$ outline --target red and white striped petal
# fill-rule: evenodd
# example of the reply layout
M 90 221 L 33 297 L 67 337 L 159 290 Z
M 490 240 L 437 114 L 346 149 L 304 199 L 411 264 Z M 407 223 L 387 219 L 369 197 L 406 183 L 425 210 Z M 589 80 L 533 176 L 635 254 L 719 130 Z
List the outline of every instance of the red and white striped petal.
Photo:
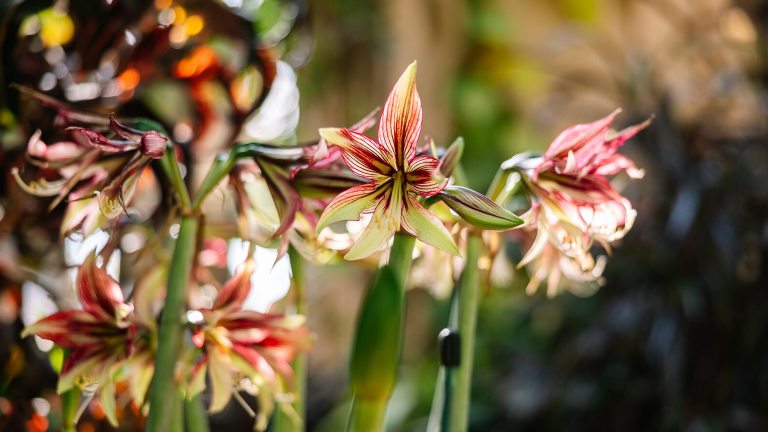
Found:
M 379 124 L 378 133 L 379 142 L 391 153 L 395 155 L 396 167 L 404 167 L 404 164 L 415 156 L 417 142 L 421 132 L 422 116 L 422 108 L 415 81 L 417 67 L 415 60 L 407 68 L 398 80 L 391 92 L 385 104 Z
M 414 196 L 408 195 L 406 207 L 403 212 L 402 224 L 404 229 L 416 237 L 423 242 L 450 253 L 454 255 L 460 255 L 458 248 L 451 235 L 440 220 L 420 204 Z
M 255 262 L 251 259 L 247 259 L 241 266 L 233 277 L 229 279 L 219 293 L 214 303 L 213 308 L 224 312 L 225 313 L 232 311 L 239 310 L 245 301 L 251 289 L 251 283 L 250 279 L 252 274 L 255 269 Z
M 422 196 L 429 197 L 437 194 L 444 189 L 449 181 L 439 172 L 440 161 L 430 156 L 418 156 L 409 161 L 409 169 L 407 172 L 407 180 L 411 190 Z
M 341 150 L 344 161 L 353 172 L 361 177 L 376 181 L 391 174 L 397 167 L 393 153 L 375 141 L 360 133 L 342 128 L 323 128 L 318 131 L 322 138 L 332 145 L 338 146 Z
M 566 129 L 558 135 L 546 151 L 544 155 L 545 160 L 557 157 L 566 157 L 569 151 L 576 151 L 593 141 L 597 137 L 602 137 L 608 129 L 615 118 L 622 110 L 617 109 L 607 116 L 594 122 L 575 125 Z
M 118 306 L 124 304 L 124 297 L 119 284 L 106 273 L 105 269 L 96 267 L 96 256 L 94 252 L 86 260 L 79 270 L 77 277 L 77 285 L 79 296 L 85 310 L 93 314 L 100 319 L 105 320 L 116 320 L 118 317 Z
M 386 189 L 386 184 L 374 183 L 368 183 L 350 188 L 338 194 L 328 205 L 318 220 L 315 233 L 318 233 L 331 224 L 341 221 L 350 220 L 359 220 L 361 215 L 373 208 L 384 195 L 383 193 Z

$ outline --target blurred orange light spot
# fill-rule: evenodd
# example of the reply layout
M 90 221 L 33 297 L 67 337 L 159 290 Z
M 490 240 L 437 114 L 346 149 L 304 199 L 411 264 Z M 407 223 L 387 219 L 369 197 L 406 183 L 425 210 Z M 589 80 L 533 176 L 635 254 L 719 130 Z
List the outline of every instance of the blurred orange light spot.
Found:
M 134 68 L 130 68 L 123 71 L 118 78 L 121 87 L 125 90 L 131 90 L 135 88 L 139 83 L 141 79 L 140 73 Z
M 188 36 L 192 36 L 196 35 L 200 33 L 204 27 L 204 20 L 198 15 L 190 15 L 184 23 L 185 32 Z
M 190 55 L 178 62 L 174 70 L 175 75 L 180 78 L 191 78 L 201 75 L 208 70 L 217 66 L 217 57 L 215 52 L 210 48 L 206 46 L 200 46 L 193 51 Z
M 158 9 L 164 9 L 170 7 L 172 4 L 172 0 L 155 0 L 155 7 Z
M 79 426 L 79 432 L 95 432 L 95 427 L 92 423 L 88 422 L 89 423 L 81 423 Z
M 97 420 L 101 420 L 105 418 L 106 414 L 100 402 L 98 401 L 93 401 L 90 405 L 89 410 L 90 412 L 92 417 Z
M 47 431 L 49 423 L 47 417 L 36 414 L 33 414 L 31 418 L 26 422 L 27 430 L 30 432 L 43 432 Z

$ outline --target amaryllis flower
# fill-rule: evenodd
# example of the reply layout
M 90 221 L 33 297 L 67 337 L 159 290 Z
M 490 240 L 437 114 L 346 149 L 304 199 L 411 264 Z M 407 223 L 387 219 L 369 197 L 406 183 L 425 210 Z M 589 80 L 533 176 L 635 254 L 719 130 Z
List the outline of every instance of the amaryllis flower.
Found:
M 531 210 L 522 217 L 527 223 L 527 230 L 536 230 L 536 237 L 529 251 L 520 263 L 521 267 L 536 260 L 545 260 L 550 263 L 558 262 L 563 275 L 582 280 L 587 279 L 597 280 L 602 268 L 590 253 L 593 242 L 597 241 L 609 250 L 611 243 L 624 237 L 632 226 L 636 215 L 630 201 L 613 188 L 607 176 L 626 171 L 630 177 L 637 178 L 643 176 L 643 171 L 637 168 L 632 161 L 616 153 L 620 146 L 649 124 L 650 120 L 615 133 L 609 130 L 610 124 L 620 111 L 616 110 L 606 117 L 597 121 L 568 128 L 558 136 L 542 157 L 527 160 L 523 163 L 518 159 L 509 163 L 507 168 L 515 168 L 522 174 L 524 184 L 533 201 Z M 548 292 L 552 293 L 556 284 L 554 279 L 550 276 Z M 562 260 L 553 258 L 551 248 L 563 256 Z M 539 264 L 533 266 L 540 269 L 554 266 Z M 542 282 L 542 278 L 534 275 L 532 282 Z
M 133 307 L 125 301 L 119 284 L 107 274 L 104 268 L 97 267 L 94 253 L 85 262 L 80 268 L 76 280 L 78 296 L 83 309 L 57 312 L 31 325 L 24 330 L 23 335 L 35 335 L 51 341 L 63 348 L 70 350 L 62 368 L 57 390 L 62 393 L 76 386 L 82 389 L 97 391 L 108 418 L 112 424 L 117 425 L 115 403 L 115 382 L 120 379 L 123 367 L 129 365 L 133 357 L 141 358 L 152 354 L 138 352 L 149 347 L 143 340 L 149 339 L 137 322 L 130 317 Z M 146 392 L 146 385 L 142 386 L 131 383 L 131 388 Z
M 293 374 L 290 363 L 298 351 L 308 348 L 309 332 L 303 327 L 304 317 L 295 315 L 264 314 L 242 308 L 251 288 L 250 278 L 254 268 L 254 262 L 248 259 L 220 291 L 211 308 L 188 312 L 189 321 L 195 326 L 192 341 L 204 353 L 193 369 L 190 387 L 190 397 L 204 390 L 206 374 L 209 378 L 212 392 L 211 411 L 219 411 L 225 407 L 234 393 L 240 390 L 252 391 L 259 396 L 260 408 L 256 427 L 263 431 L 274 403 L 290 403 L 290 391 L 293 384 Z
M 445 188 L 447 181 L 439 172 L 439 159 L 425 155 L 417 155 L 417 142 L 421 133 L 422 107 L 415 85 L 416 65 L 415 61 L 404 72 L 391 92 L 382 112 L 378 130 L 378 142 L 350 129 L 338 128 L 320 128 L 320 135 L 330 144 L 338 147 L 345 162 L 354 173 L 368 181 L 364 184 L 347 189 L 334 198 L 322 214 L 317 226 L 317 233 L 332 223 L 347 220 L 359 220 L 362 213 L 372 213 L 372 218 L 359 239 L 344 258 L 359 259 L 367 257 L 383 247 L 394 233 L 404 229 L 424 242 L 455 254 L 459 253 L 455 243 L 450 234 L 440 221 L 419 203 L 418 198 L 434 196 Z
M 27 145 L 28 163 L 39 168 L 41 177 L 30 182 L 24 181 L 16 168 L 11 172 L 18 184 L 27 192 L 38 196 L 55 197 L 50 207 L 55 207 L 66 199 L 68 203 L 61 229 L 63 235 L 81 227 L 87 235 L 108 220 L 116 218 L 125 209 L 125 205 L 133 195 L 144 170 L 152 161 L 163 157 L 168 140 L 156 131 L 145 132 L 133 128 L 112 117 L 108 118 L 74 113 L 60 103 L 56 103 L 55 107 L 59 110 L 61 122 L 70 119 L 85 119 L 89 121 L 88 128 L 70 125 L 67 129 L 72 141 L 63 141 L 48 145 L 42 140 L 40 132 L 33 134 Z M 50 104 L 50 98 L 34 93 L 32 94 Z

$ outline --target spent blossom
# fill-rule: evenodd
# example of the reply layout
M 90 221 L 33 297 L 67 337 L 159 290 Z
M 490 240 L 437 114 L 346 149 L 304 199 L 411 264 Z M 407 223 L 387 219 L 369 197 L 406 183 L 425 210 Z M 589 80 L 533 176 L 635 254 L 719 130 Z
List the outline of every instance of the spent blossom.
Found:
M 517 168 L 523 175 L 524 183 L 532 201 L 531 209 L 523 216 L 528 229 L 536 231 L 536 237 L 531 247 L 519 264 L 521 266 L 534 262 L 534 274 L 527 289 L 532 293 L 546 277 L 549 295 L 554 295 L 561 276 L 580 282 L 599 282 L 605 258 L 594 259 L 590 251 L 595 240 L 610 251 L 610 243 L 623 238 L 633 225 L 636 213 L 630 201 L 619 193 L 611 184 L 608 177 L 624 170 L 632 178 L 642 177 L 643 173 L 632 161 L 616 152 L 624 143 L 649 124 L 649 120 L 614 133 L 608 128 L 621 110 L 617 110 L 603 118 L 591 123 L 575 125 L 562 132 L 553 142 L 542 157 L 526 161 L 522 165 L 519 160 L 509 160 L 503 168 Z

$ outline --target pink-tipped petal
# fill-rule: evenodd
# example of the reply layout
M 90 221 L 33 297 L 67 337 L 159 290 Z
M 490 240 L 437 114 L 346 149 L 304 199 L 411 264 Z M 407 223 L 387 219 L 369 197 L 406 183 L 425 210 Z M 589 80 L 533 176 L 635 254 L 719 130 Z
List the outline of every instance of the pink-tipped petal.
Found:
M 596 121 L 589 123 L 575 125 L 566 129 L 558 135 L 546 151 L 544 155 L 545 159 L 561 156 L 566 157 L 569 151 L 574 151 L 579 149 L 588 144 L 597 137 L 602 137 L 608 129 L 608 128 L 615 118 L 622 110 L 616 108 L 612 113 L 605 117 Z
M 332 145 L 338 146 L 341 150 L 344 161 L 355 174 L 374 181 L 379 180 L 388 175 L 397 168 L 393 153 L 366 136 L 348 129 L 332 128 L 324 128 L 319 130 L 320 136 Z
M 378 137 L 381 144 L 391 153 L 395 155 L 395 159 L 398 167 L 402 167 L 405 162 L 413 158 L 416 152 L 416 145 L 420 136 L 422 120 L 422 108 L 415 81 L 416 73 L 416 62 L 414 61 L 406 69 L 398 80 L 391 92 L 383 109 L 378 131 Z
M 403 228 L 423 242 L 450 253 L 454 255 L 460 255 L 458 248 L 451 235 L 440 220 L 426 209 L 417 201 L 415 197 L 409 195 L 407 206 L 403 213 Z
M 136 149 L 136 144 L 129 141 L 119 141 L 107 139 L 106 137 L 97 132 L 87 129 L 79 127 L 72 127 L 67 129 L 69 130 L 73 139 L 78 143 L 83 146 L 96 148 L 104 152 L 113 153 L 122 152 L 128 150 Z

